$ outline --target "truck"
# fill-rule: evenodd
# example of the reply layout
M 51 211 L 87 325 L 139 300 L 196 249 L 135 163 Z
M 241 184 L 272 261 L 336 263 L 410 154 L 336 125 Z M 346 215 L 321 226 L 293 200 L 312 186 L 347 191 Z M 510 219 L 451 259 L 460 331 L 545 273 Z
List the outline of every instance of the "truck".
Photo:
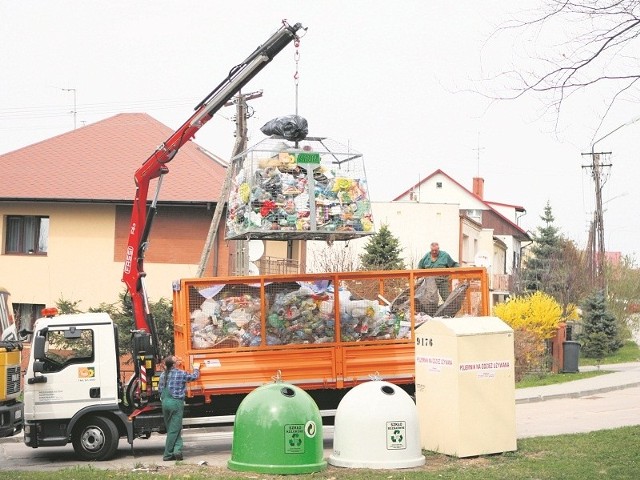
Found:
M 415 328 L 434 315 L 488 315 L 488 293 L 487 271 L 477 267 L 443 269 L 197 278 L 176 280 L 173 286 L 173 312 L 175 353 L 189 363 L 201 363 L 201 378 L 189 384 L 185 404 L 185 427 L 233 422 L 233 416 L 242 399 L 254 389 L 273 380 L 285 380 L 307 390 L 328 416 L 349 389 L 376 376 L 396 383 L 411 393 L 415 387 L 414 350 Z M 31 448 L 72 444 L 79 459 L 97 461 L 112 459 L 122 437 L 133 447 L 134 440 L 166 432 L 158 391 L 161 357 L 157 330 L 150 310 L 145 287 L 144 256 L 159 194 L 147 202 L 149 181 L 158 178 L 157 189 L 178 149 L 263 66 L 297 36 L 302 26 L 286 24 L 236 68 L 196 109 L 195 114 L 146 160 L 135 174 L 136 188 L 123 276 L 133 306 L 132 355 L 135 371 L 125 380 L 119 357 L 118 328 L 106 312 L 60 315 L 52 308 L 33 324 L 31 354 L 25 375 L 24 408 L 24 443 Z M 424 287 L 445 276 L 454 292 L 439 306 L 425 300 Z
M 449 269 L 349 272 L 289 275 L 268 275 L 182 279 L 174 284 L 173 304 L 175 353 L 187 362 L 201 363 L 200 379 L 188 384 L 185 409 L 185 428 L 233 422 L 233 415 L 243 398 L 260 385 L 279 380 L 299 386 L 310 394 L 324 415 L 331 416 L 342 398 L 352 387 L 375 378 L 384 378 L 413 395 L 415 388 L 415 328 L 431 318 L 420 303 L 420 282 L 439 276 L 447 276 L 458 299 L 450 314 L 480 316 L 488 315 L 487 275 L 485 268 L 467 267 Z M 136 352 L 146 364 L 134 389 L 126 388 L 121 381 L 117 327 L 106 313 L 86 313 L 45 317 L 37 320 L 33 332 L 32 352 L 26 374 L 25 397 L 25 443 L 30 447 L 60 446 L 71 442 L 77 455 L 84 460 L 107 460 L 115 454 L 120 437 L 126 437 L 131 445 L 136 438 L 149 438 L 151 434 L 165 432 L 158 392 L 158 372 L 149 375 L 154 362 L 142 351 Z M 152 397 L 143 403 L 143 397 L 128 398 L 133 391 L 143 392 L 148 383 L 153 387 Z
M 23 427 L 23 405 L 21 401 L 22 392 L 21 385 L 21 358 L 22 344 L 19 339 L 14 319 L 14 315 L 9 292 L 6 288 L 0 286 L 0 437 L 6 437 L 19 433 Z

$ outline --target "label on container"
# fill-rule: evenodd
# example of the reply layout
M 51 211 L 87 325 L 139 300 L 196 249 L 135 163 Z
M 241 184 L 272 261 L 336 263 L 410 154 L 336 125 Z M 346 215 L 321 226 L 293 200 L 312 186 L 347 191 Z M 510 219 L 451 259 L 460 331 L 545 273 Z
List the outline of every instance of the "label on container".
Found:
M 397 450 L 406 449 L 406 421 L 390 421 L 386 423 L 387 431 L 387 450 Z
M 284 428 L 285 454 L 304 454 L 304 444 L 305 426 L 301 424 L 287 424 Z

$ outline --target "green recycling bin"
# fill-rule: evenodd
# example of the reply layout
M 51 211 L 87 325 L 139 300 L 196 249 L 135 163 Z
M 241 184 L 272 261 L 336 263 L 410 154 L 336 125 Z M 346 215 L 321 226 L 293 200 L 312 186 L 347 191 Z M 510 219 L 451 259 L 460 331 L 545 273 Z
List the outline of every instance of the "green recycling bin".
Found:
M 227 467 L 232 470 L 272 474 L 301 474 L 318 472 L 326 468 L 326 462 L 323 458 L 323 442 L 322 419 L 317 405 L 308 393 L 296 386 L 284 383 L 277 382 L 259 387 L 246 396 L 238 408 L 235 418 L 232 445 L 232 455 Z

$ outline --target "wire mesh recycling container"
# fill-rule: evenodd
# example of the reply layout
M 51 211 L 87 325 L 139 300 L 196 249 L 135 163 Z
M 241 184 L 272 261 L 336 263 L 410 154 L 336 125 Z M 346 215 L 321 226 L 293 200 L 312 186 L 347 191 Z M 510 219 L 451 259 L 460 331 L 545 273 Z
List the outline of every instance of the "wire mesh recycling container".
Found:
M 303 390 L 293 385 L 277 382 L 259 387 L 247 395 L 238 408 L 235 418 L 232 446 L 232 456 L 227 465 L 231 470 L 273 474 L 302 474 L 322 471 L 326 466 L 323 456 L 323 438 L 322 421 L 319 410 L 314 400 Z
M 422 443 L 422 448 L 452 456 L 465 457 L 506 452 L 516 450 L 515 386 L 514 363 L 514 341 L 513 330 L 498 317 L 462 317 L 458 318 L 435 318 L 428 321 L 416 330 L 416 396 Z
M 424 465 L 425 459 L 421 452 L 419 426 L 416 406 L 409 394 L 394 384 L 379 379 L 357 385 L 346 394 L 338 405 L 335 416 L 333 450 L 328 460 L 329 464 L 340 467 L 379 469 L 391 469 L 410 468 Z
M 327 138 L 309 137 L 297 143 L 278 138 L 269 137 L 231 159 L 231 184 L 228 202 L 225 239 L 320 240 L 345 240 L 373 234 L 374 230 L 367 183 L 362 154 Z

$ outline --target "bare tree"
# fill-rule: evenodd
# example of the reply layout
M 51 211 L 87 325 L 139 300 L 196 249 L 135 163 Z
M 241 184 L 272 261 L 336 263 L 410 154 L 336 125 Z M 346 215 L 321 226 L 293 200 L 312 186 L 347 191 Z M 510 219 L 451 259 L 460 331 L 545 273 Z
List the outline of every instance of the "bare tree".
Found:
M 546 104 L 555 114 L 556 129 L 560 120 L 560 114 L 563 106 L 575 93 L 582 92 L 593 100 L 592 106 L 599 110 L 600 125 L 616 103 L 631 100 L 637 101 L 640 75 L 638 52 L 638 37 L 640 33 L 640 0 L 542 0 L 540 8 L 523 14 L 526 18 L 511 21 L 503 25 L 496 31 L 496 36 L 510 32 L 518 35 L 526 52 L 528 66 L 517 66 L 514 70 L 501 73 L 502 85 L 508 93 L 494 98 L 517 98 L 532 92 L 543 96 Z
M 315 250 L 308 262 L 308 272 L 344 272 L 360 270 L 360 263 L 356 249 L 352 243 L 337 242 L 331 245 L 327 244 L 323 248 Z

